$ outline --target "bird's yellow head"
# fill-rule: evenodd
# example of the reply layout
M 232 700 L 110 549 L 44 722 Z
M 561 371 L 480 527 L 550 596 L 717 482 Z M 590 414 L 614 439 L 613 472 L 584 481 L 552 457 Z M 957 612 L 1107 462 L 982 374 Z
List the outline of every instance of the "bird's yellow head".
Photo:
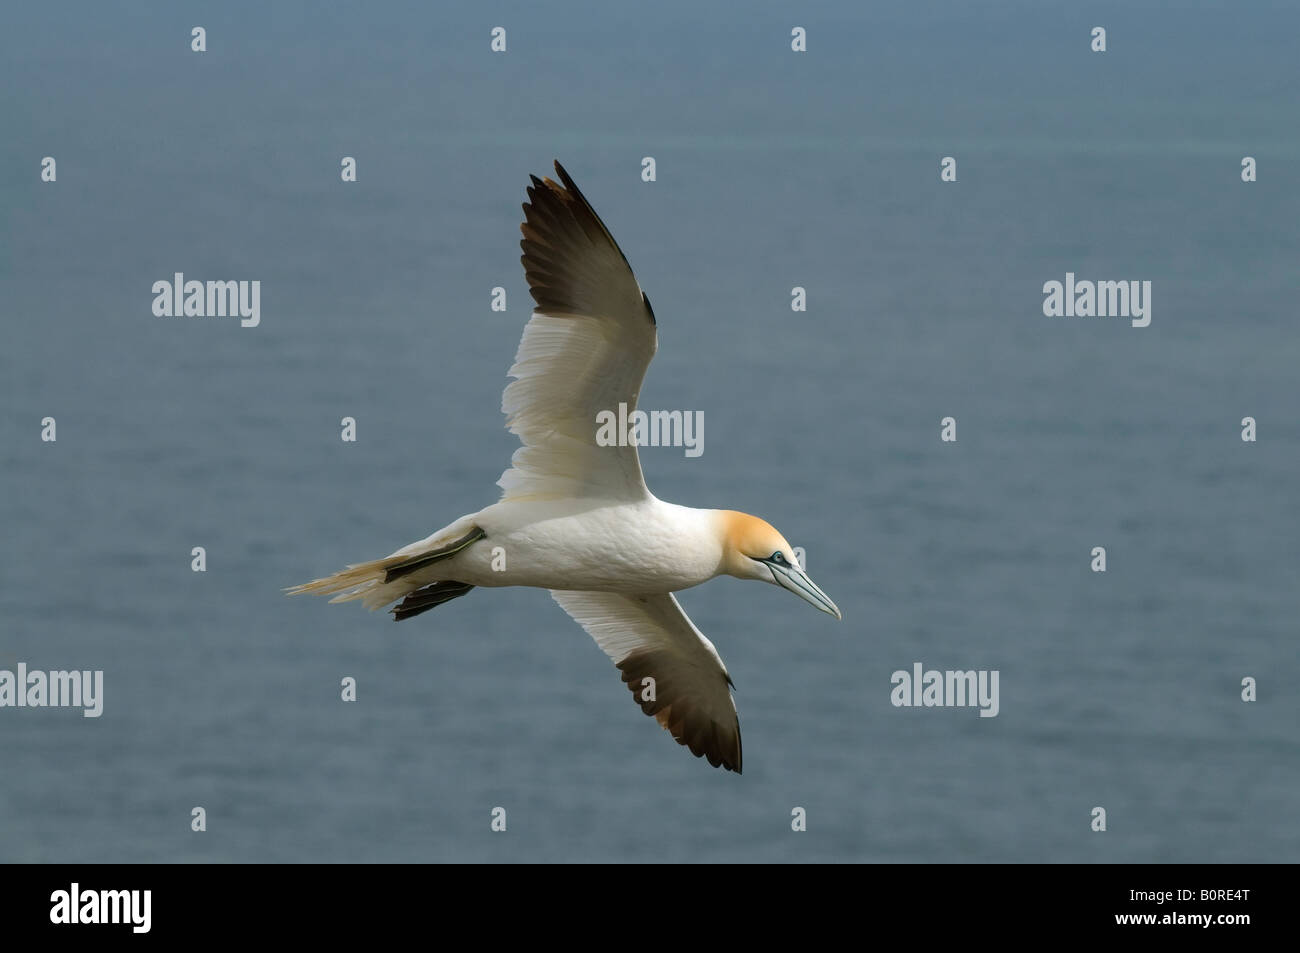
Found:
M 737 578 L 758 580 L 781 586 L 799 596 L 817 608 L 840 619 L 842 615 L 834 603 L 806 574 L 789 542 L 771 525 L 758 517 L 735 511 L 719 511 L 723 546 L 723 560 L 722 571 Z

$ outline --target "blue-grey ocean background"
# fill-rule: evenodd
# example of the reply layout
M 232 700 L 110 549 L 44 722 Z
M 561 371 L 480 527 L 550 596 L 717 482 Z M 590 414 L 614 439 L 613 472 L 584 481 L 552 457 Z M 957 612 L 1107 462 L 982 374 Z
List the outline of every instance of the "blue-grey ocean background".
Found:
M 1300 400 L 1297 9 L 1293 3 L 674 3 L 566 4 L 13 4 L 0 35 L 0 526 L 0 667 L 104 669 L 105 713 L 0 708 L 0 861 L 1297 861 Z M 636 709 L 605 655 L 541 590 L 477 591 L 409 624 L 280 589 L 386 553 L 492 501 L 513 447 L 498 402 L 530 303 L 517 255 L 523 186 L 560 157 L 620 241 L 659 315 L 660 343 L 641 406 L 704 411 L 705 454 L 643 450 L 647 481 L 662 499 L 760 513 L 807 550 L 810 573 L 844 610 L 842 624 L 773 588 L 720 579 L 681 598 L 734 674 L 747 758 L 741 778 L 697 761 Z M 890 674 L 913 664 L 1001 671 L 1001 713 L 891 707 Z M 1153 281 L 1153 323 L 1043 317 L 1041 286 L 1064 275 Z M 261 280 L 262 324 L 152 316 L 153 281 L 186 278 Z M 489 52 L 490 28 L 507 27 L 508 53 Z M 359 182 L 339 181 L 343 155 L 358 158 Z M 1239 180 L 1243 155 L 1259 159 L 1259 182 Z M 1108 548 L 1109 572 L 1088 570 L 1094 545 Z M 1092 26 L 1108 28 L 1108 52 L 1089 51 Z M 793 25 L 807 27 L 808 53 L 790 52 Z M 938 440 L 945 415 L 958 418 L 958 443 Z M 208 53 L 189 51 L 192 26 L 206 27 Z M 790 311 L 792 286 L 808 288 L 808 312 Z M 208 572 L 190 571 L 191 547 L 207 547 Z M 341 417 L 358 419 L 357 443 L 339 440 Z M 42 417 L 57 418 L 57 444 L 38 439 Z M 57 184 L 38 181 L 45 155 L 57 158 Z M 946 155 L 958 158 L 958 182 L 938 181 Z M 208 832 L 190 832 L 192 806 L 207 809 Z M 790 832 L 793 806 L 808 809 L 807 833 Z M 494 285 L 508 289 L 508 312 L 489 310 Z M 1245 415 L 1259 420 L 1258 443 L 1239 439 Z M 1240 700 L 1242 677 L 1258 678 L 1259 701 Z M 488 830 L 496 805 L 508 808 L 508 832 Z M 640 181 L 644 155 L 658 159 L 658 182 Z M 1094 805 L 1109 812 L 1104 835 L 1089 830 Z M 346 675 L 360 684 L 356 704 L 339 700 Z

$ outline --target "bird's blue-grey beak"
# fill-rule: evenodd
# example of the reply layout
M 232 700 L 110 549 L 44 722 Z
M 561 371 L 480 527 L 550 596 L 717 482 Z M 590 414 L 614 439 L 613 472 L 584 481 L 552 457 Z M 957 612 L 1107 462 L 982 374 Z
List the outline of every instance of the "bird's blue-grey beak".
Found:
M 775 581 L 784 588 L 794 593 L 820 610 L 842 620 L 842 614 L 833 601 L 812 581 L 804 570 L 797 565 L 780 564 L 768 561 L 767 564 L 771 570 Z

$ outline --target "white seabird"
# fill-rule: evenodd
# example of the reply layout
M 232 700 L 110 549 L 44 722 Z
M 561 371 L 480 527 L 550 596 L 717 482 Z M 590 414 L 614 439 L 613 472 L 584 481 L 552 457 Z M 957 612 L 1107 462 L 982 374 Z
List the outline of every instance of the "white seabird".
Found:
M 634 441 L 620 439 L 621 446 L 597 445 L 597 415 L 626 403 L 630 415 L 657 344 L 656 316 L 608 229 L 557 160 L 554 166 L 562 184 L 532 176 L 522 229 L 523 266 L 536 308 L 525 328 L 501 403 L 508 427 L 522 442 L 498 483 L 503 490 L 501 500 L 387 556 L 287 590 L 291 593 L 334 594 L 333 602 L 359 599 L 371 610 L 401 600 L 392 610 L 397 620 L 408 619 L 479 587 L 526 586 L 546 589 L 612 659 L 642 709 L 696 755 L 735 772 L 742 771 L 741 735 L 728 672 L 713 644 L 694 626 L 672 594 L 724 574 L 778 585 L 839 619 L 840 611 L 803 570 L 785 538 L 764 520 L 741 512 L 690 508 L 658 500 L 646 487 Z

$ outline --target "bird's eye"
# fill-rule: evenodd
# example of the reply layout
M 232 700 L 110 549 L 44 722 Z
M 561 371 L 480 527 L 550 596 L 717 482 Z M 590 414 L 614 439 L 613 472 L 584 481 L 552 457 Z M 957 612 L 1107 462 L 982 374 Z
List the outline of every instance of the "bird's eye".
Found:
M 772 555 L 771 560 L 779 564 L 784 565 L 786 564 L 786 559 L 781 551 L 777 551 Z

